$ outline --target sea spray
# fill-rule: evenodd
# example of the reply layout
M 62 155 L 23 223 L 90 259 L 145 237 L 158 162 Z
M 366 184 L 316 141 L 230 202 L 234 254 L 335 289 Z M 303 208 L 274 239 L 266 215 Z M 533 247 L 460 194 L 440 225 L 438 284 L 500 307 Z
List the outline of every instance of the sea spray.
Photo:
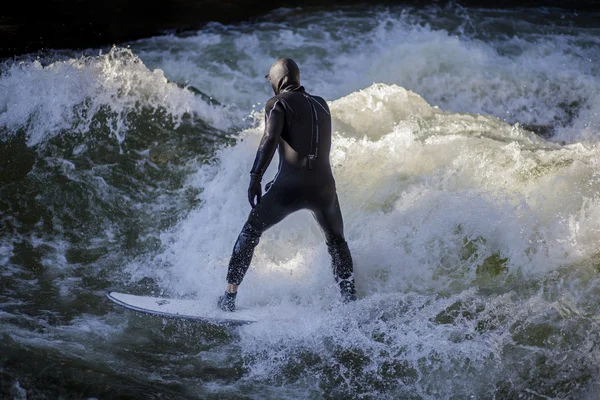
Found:
M 39 61 L 5 64 L 0 81 L 3 90 L 0 99 L 0 124 L 4 129 L 3 136 L 21 131 L 26 133 L 28 146 L 36 145 L 51 137 L 64 132 L 86 134 L 92 128 L 92 124 L 103 125 L 120 143 L 124 140 L 126 132 L 133 128 L 133 114 L 139 114 L 145 109 L 159 110 L 166 117 L 170 118 L 173 128 L 177 128 L 186 114 L 191 115 L 223 130 L 232 126 L 227 106 L 219 112 L 190 91 L 180 89 L 176 84 L 167 82 L 162 69 L 149 70 L 131 50 L 123 48 L 112 48 L 109 53 L 95 57 L 89 56 L 54 62 L 44 66 Z
M 448 111 L 489 114 L 511 123 L 527 124 L 546 134 L 558 133 L 556 140 L 560 142 L 598 141 L 598 107 L 600 46 L 595 30 L 578 27 L 577 23 L 596 26 L 592 16 L 582 16 L 551 10 L 535 13 L 514 9 L 500 15 L 491 10 L 428 7 L 423 10 L 400 6 L 311 12 L 294 9 L 279 10 L 262 21 L 232 26 L 213 24 L 196 33 L 182 37 L 168 36 L 139 41 L 134 46 L 148 65 L 160 68 L 173 79 L 203 88 L 220 101 L 247 109 L 270 98 L 270 88 L 263 79 L 272 61 L 284 55 L 298 61 L 302 72 L 302 82 L 308 91 L 334 100 L 378 82 L 399 85 L 418 93 L 429 103 Z M 546 22 L 556 16 L 551 28 Z
M 545 295 L 555 289 L 557 274 L 567 277 L 581 273 L 572 266 L 594 261 L 600 230 L 597 220 L 585 218 L 585 234 L 581 234 L 581 218 L 600 211 L 600 179 L 595 169 L 597 148 L 578 145 L 560 146 L 491 117 L 443 112 L 426 104 L 421 97 L 396 86 L 376 85 L 330 103 L 335 131 L 332 160 L 345 221 L 347 239 L 354 256 L 359 301 L 347 307 L 339 304 L 323 239 L 309 213 L 299 212 L 264 234 L 238 298 L 243 307 L 258 307 L 277 304 L 272 318 L 240 330 L 241 346 L 250 374 L 246 379 L 320 388 L 331 396 L 408 396 L 443 397 L 475 395 L 484 397 L 496 392 L 509 397 L 533 384 L 544 393 L 568 393 L 596 373 L 595 360 L 598 354 L 591 337 L 576 329 L 593 314 L 558 314 L 562 300 Z M 248 211 L 244 195 L 246 170 L 261 134 L 261 127 L 247 131 L 237 145 L 219 151 L 217 164 L 201 168 L 195 179 L 203 184 L 203 205 L 164 238 L 170 249 L 152 262 L 160 266 L 151 275 L 172 294 L 216 297 L 224 284 L 229 252 Z M 599 279 L 589 276 L 582 290 L 562 292 L 576 309 L 587 304 Z M 567 381 L 555 376 L 577 364 L 582 366 Z M 286 315 L 291 325 L 279 322 Z

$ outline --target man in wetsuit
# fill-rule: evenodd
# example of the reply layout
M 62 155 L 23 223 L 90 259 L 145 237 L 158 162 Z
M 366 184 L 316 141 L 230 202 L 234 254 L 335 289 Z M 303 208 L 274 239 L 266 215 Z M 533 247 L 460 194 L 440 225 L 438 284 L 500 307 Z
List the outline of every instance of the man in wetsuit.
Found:
M 250 175 L 248 197 L 252 210 L 235 244 L 228 268 L 226 293 L 218 299 L 218 306 L 225 311 L 234 311 L 237 291 L 249 266 L 262 233 L 292 213 L 301 209 L 310 210 L 323 231 L 331 258 L 334 276 L 340 288 L 343 302 L 348 302 L 356 299 L 351 255 L 343 233 L 343 222 L 329 159 L 331 143 L 331 118 L 327 103 L 320 97 L 310 95 L 300 84 L 300 73 L 297 64 L 291 59 L 283 58 L 274 62 L 267 77 L 276 95 L 267 102 L 265 109 L 265 128 Z M 262 196 L 261 179 L 278 147 L 279 153 L 278 171 L 273 181 L 267 184 Z

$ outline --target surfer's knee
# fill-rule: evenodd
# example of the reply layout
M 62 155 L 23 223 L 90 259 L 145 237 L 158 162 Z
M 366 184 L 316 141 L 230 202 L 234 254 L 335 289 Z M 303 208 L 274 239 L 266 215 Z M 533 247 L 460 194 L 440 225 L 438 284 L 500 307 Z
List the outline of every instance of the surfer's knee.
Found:
M 326 233 L 325 235 L 327 248 L 330 254 L 334 251 L 339 251 L 340 249 L 344 250 L 348 249 L 348 246 L 344 236 L 331 233 Z
M 228 271 L 227 281 L 229 284 L 240 285 L 247 270 L 252 260 L 254 249 L 258 245 L 262 232 L 251 223 L 247 222 L 242 229 L 235 244 Z
M 244 248 L 248 248 L 249 246 L 253 249 L 258 243 L 263 232 L 253 223 L 247 222 L 243 227 L 241 232 L 236 243 L 236 251 L 240 251 Z
M 347 243 L 343 236 L 333 236 L 327 237 L 327 245 L 328 251 L 332 259 L 332 265 L 334 274 L 336 278 L 347 279 L 352 275 L 353 269 L 353 263 L 350 251 Z
M 335 280 L 339 287 L 343 302 L 346 303 L 350 301 L 356 300 L 356 294 L 353 270 L 353 260 L 347 243 L 343 236 L 338 235 L 327 237 L 327 247 L 332 260 L 332 267 Z
M 236 264 L 240 262 L 244 264 L 250 261 L 246 260 L 252 253 L 254 249 L 259 243 L 262 232 L 249 223 L 246 223 L 243 228 L 239 235 L 234 247 L 234 256 Z

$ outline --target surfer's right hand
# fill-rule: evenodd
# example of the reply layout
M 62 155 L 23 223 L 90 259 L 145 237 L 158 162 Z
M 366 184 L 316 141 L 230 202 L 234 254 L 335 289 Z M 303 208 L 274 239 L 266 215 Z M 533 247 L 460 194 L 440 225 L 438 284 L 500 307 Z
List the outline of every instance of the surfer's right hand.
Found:
M 258 204 L 260 204 L 261 199 L 262 195 L 261 180 L 262 178 L 260 174 L 251 173 L 251 177 L 249 186 L 248 191 L 248 199 L 251 206 L 253 209 Z M 256 202 L 254 201 L 256 197 Z

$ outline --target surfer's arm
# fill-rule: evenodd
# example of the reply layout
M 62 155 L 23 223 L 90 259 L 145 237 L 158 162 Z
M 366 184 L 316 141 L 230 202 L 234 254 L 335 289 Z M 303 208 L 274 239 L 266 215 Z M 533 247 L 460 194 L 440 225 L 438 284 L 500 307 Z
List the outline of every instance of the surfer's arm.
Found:
M 257 175 L 262 177 L 270 163 L 277 148 L 284 125 L 285 117 L 285 112 L 281 99 L 270 99 L 267 103 L 265 109 L 265 130 L 260 142 L 259 146 L 251 172 L 252 175 Z

